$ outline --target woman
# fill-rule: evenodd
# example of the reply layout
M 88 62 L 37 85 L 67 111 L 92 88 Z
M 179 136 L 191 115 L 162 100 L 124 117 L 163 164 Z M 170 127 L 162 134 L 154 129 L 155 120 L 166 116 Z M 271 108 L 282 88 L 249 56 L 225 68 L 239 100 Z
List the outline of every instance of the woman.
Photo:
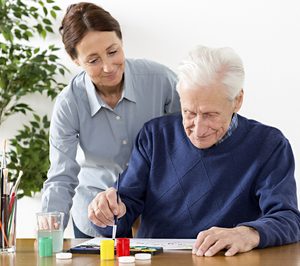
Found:
M 91 3 L 78 3 L 69 7 L 62 22 L 61 29 L 62 39 L 66 50 L 74 62 L 82 68 L 83 72 L 74 77 L 67 87 L 58 95 L 53 112 L 50 130 L 50 156 L 51 166 L 48 173 L 48 178 L 44 185 L 42 204 L 43 211 L 61 211 L 65 213 L 64 225 L 66 228 L 73 197 L 73 204 L 72 213 L 75 237 L 93 237 L 97 234 L 87 216 L 88 205 L 96 196 L 100 192 L 113 185 L 119 173 L 126 169 L 135 137 L 144 123 L 150 119 L 164 114 L 180 110 L 178 96 L 175 89 L 176 83 L 176 76 L 171 70 L 160 64 L 146 60 L 139 60 L 125 59 L 122 44 L 122 33 L 118 22 L 106 11 L 100 7 Z M 79 146 L 80 153 L 76 154 Z

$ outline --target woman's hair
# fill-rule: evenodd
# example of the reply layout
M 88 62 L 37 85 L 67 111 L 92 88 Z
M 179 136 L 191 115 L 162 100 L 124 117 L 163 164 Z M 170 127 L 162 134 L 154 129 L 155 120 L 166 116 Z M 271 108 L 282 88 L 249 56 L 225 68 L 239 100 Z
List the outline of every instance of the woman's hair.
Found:
M 244 76 L 245 75 L 242 61 L 240 57 L 235 53 L 233 49 L 227 47 L 214 49 L 203 46 L 196 46 L 189 54 L 187 58 L 180 63 L 178 71 L 178 79 L 177 90 L 179 90 L 182 84 L 186 84 L 187 87 L 194 86 L 209 86 L 216 82 L 220 81 L 227 89 L 228 96 L 230 100 L 233 100 L 243 88 Z
M 62 36 L 62 40 L 65 46 L 65 49 L 72 59 L 77 59 L 77 54 L 76 47 L 77 45 L 89 31 L 114 31 L 120 40 L 122 40 L 122 35 L 120 26 L 117 20 L 111 16 L 109 12 L 98 6 L 94 4 L 85 2 L 82 2 L 77 4 L 73 4 L 69 6 L 65 15 L 62 21 L 61 27 L 59 29 Z

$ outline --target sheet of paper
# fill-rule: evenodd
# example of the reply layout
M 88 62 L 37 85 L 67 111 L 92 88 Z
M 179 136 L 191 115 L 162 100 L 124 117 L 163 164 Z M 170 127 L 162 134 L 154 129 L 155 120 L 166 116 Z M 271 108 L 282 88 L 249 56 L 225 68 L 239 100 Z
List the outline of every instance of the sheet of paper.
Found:
M 193 245 L 195 241 L 195 239 L 151 239 L 135 238 L 131 238 L 130 241 L 130 246 L 144 246 L 159 247 L 163 247 L 164 250 L 191 250 Z M 106 238 L 97 238 L 99 237 L 92 239 L 87 241 L 80 244 L 81 245 L 90 246 L 88 245 L 95 246 L 99 246 L 102 239 L 108 239 Z
M 192 250 L 192 247 L 195 241 L 195 239 L 144 239 L 132 238 L 134 239 L 130 239 L 130 245 L 133 246 L 144 246 L 163 247 L 164 250 Z

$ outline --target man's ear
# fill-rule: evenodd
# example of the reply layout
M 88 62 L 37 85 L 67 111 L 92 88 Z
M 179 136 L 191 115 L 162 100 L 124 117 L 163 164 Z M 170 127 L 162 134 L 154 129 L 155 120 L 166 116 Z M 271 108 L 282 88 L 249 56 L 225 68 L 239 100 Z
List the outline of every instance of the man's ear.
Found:
M 241 90 L 237 96 L 236 96 L 234 100 L 235 102 L 234 114 L 235 113 L 237 113 L 240 109 L 242 105 L 243 101 L 244 92 L 242 88 Z

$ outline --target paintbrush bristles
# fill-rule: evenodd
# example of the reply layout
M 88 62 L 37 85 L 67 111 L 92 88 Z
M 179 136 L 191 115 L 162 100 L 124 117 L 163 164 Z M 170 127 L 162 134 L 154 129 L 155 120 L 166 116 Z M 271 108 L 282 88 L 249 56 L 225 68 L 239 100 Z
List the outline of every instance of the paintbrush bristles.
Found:
M 6 168 L 7 163 L 6 160 L 6 148 L 7 140 L 5 139 L 3 140 L 2 151 L 2 163 L 1 167 L 4 168 Z
M 4 178 L 3 182 L 4 186 L 3 187 L 3 194 L 5 195 L 6 193 L 6 196 L 9 192 L 8 183 L 8 170 L 9 169 L 5 168 L 1 171 L 3 171 L 3 180 Z
M 3 171 L 4 178 L 8 179 L 8 169 L 6 168 L 4 168 Z
M 6 144 L 7 140 L 5 139 L 3 140 L 2 151 L 5 152 L 6 150 Z
M 16 194 L 20 183 L 21 178 L 23 174 L 23 171 L 20 171 L 18 176 L 17 180 L 12 188 L 11 193 L 11 194 L 15 192 Z

